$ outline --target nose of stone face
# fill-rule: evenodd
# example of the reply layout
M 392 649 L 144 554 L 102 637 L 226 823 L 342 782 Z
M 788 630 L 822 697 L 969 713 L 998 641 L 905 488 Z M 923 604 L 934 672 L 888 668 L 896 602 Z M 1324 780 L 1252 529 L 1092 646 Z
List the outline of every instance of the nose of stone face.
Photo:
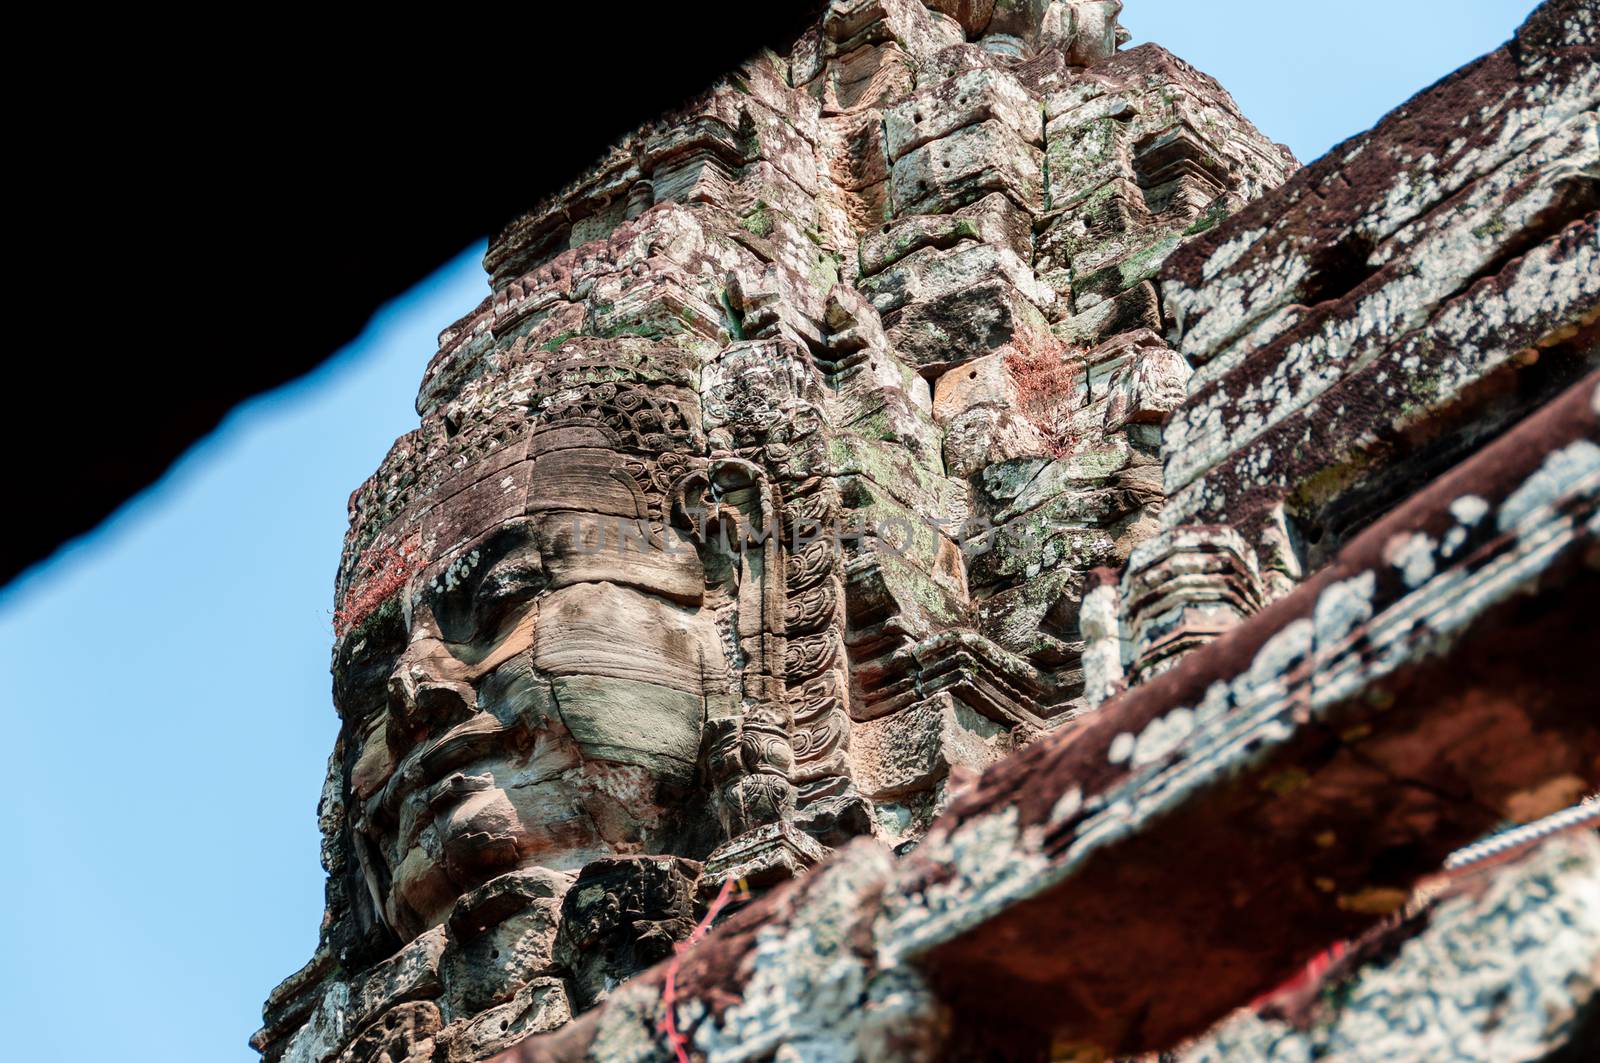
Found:
M 430 675 L 423 667 L 415 665 L 403 665 L 391 675 L 388 684 L 388 696 L 391 718 L 413 733 L 436 732 L 463 720 L 473 713 L 476 700 L 476 693 L 469 685 L 439 679 Z

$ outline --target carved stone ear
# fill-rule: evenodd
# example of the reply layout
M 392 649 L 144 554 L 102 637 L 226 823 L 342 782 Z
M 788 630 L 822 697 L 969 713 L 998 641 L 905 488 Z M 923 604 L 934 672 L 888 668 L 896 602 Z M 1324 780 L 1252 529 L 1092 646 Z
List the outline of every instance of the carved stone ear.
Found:
M 705 540 L 707 515 L 713 503 L 710 493 L 710 481 L 705 469 L 697 468 L 686 472 L 669 487 L 666 494 L 666 508 L 673 526 L 689 531 L 702 544 Z

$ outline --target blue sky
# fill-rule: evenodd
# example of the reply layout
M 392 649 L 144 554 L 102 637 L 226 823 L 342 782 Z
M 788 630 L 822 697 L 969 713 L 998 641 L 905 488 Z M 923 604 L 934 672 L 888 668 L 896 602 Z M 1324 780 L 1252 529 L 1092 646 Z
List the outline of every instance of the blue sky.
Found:
M 438 331 L 484 295 L 480 243 L 374 317 L 365 333 L 318 373 L 245 405 L 99 531 L 71 545 L 0 594 L 0 665 L 7 679 L 0 709 L 14 750 L 0 824 L 21 853 L 0 876 L 0 1016 L 7 1018 L 7 1057 L 38 1063 L 84 1059 L 96 1045 L 131 1063 L 246 1063 L 263 995 L 310 956 L 323 904 L 315 807 L 337 726 L 330 699 L 331 589 L 349 494 L 376 466 L 394 437 L 414 426 L 413 395 Z M 1138 41 L 1156 40 L 1219 79 L 1263 130 L 1309 161 L 1439 77 L 1503 41 L 1532 7 L 1530 0 L 1348 0 L 1340 4 L 1129 0 L 1123 20 Z

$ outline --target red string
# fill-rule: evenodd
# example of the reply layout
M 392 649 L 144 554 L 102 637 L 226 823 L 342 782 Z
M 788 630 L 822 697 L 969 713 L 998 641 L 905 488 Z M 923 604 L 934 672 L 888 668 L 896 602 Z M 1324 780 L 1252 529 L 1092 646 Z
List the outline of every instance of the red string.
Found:
M 1252 1000 L 1249 1007 L 1255 1010 L 1272 998 L 1288 992 L 1297 991 L 1315 984 L 1327 974 L 1338 960 L 1350 950 L 1350 942 L 1337 941 L 1316 955 L 1299 971 L 1285 982 Z
M 679 1063 L 691 1063 L 687 1052 L 688 1038 L 676 1028 L 675 1011 L 677 1000 L 676 979 L 683 953 L 697 943 L 707 932 L 717 916 L 732 897 L 734 881 L 731 877 L 725 880 L 700 923 L 693 929 L 686 940 L 675 946 L 675 954 L 668 964 L 662 998 L 664 1014 L 658 1028 L 665 1036 Z M 747 897 L 748 893 L 741 884 L 740 898 Z

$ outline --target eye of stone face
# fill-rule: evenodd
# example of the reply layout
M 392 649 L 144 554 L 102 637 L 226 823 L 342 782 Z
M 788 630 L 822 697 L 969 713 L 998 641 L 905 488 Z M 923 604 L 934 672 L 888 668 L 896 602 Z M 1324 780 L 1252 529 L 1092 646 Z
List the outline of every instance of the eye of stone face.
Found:
M 547 582 L 539 552 L 533 542 L 531 527 L 519 520 L 500 529 L 470 549 L 463 551 L 430 578 L 422 596 L 432 610 L 443 638 L 450 642 L 469 642 L 492 637 L 514 607 L 538 595 Z
M 530 546 L 510 554 L 486 572 L 473 597 L 474 626 L 479 636 L 495 632 L 513 609 L 537 596 L 548 583 L 539 555 Z

